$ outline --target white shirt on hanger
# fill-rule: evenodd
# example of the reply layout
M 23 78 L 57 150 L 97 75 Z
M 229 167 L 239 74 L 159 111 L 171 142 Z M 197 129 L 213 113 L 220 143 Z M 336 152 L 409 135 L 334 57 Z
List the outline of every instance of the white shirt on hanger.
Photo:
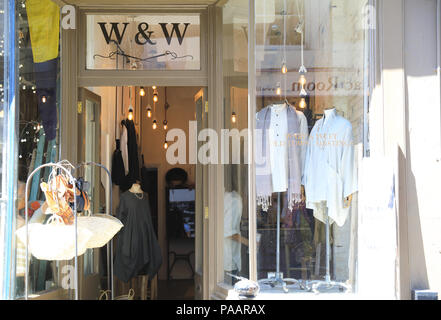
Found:
M 271 108 L 271 120 L 269 132 L 270 154 L 270 161 L 272 178 L 273 190 L 274 193 L 281 192 L 286 192 L 288 188 L 288 148 L 287 144 L 288 136 L 288 129 L 287 108 L 285 104 L 281 105 L 273 105 Z
M 120 140 L 120 145 L 123 162 L 124 163 L 125 175 L 127 175 L 129 171 L 128 151 L 128 144 L 127 146 L 128 140 L 128 136 L 127 129 L 125 125 L 122 125 L 122 130 Z
M 349 208 L 344 208 L 344 199 L 357 191 L 357 176 L 355 171 L 354 152 L 352 132 L 352 126 L 350 122 L 337 114 L 336 109 L 325 111 L 325 117 L 317 121 L 311 133 L 308 145 L 304 172 L 302 184 L 305 186 L 305 190 L 307 202 L 307 207 L 314 210 L 314 216 L 322 222 L 326 222 L 326 208 L 330 219 L 330 223 L 336 222 L 339 227 L 343 226 L 347 218 L 349 212 Z M 326 202 L 326 206 L 322 205 Z

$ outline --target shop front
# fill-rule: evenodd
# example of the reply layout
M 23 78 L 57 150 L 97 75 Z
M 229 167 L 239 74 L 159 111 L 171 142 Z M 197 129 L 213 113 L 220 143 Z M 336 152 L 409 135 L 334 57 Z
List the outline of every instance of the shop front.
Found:
M 2 0 L 2 63 L 4 70 L 2 93 L 1 253 L 0 280 L 3 299 L 240 299 L 237 288 L 246 278 L 259 285 L 258 299 L 410 299 L 413 290 L 440 291 L 441 239 L 436 231 L 441 222 L 434 199 L 440 187 L 440 66 L 441 2 L 436 0 L 419 1 L 323 0 L 130 1 L 123 5 L 114 1 Z M 84 221 L 106 220 L 88 234 Z M 77 230 L 73 233 L 38 234 L 38 230 Z M 87 195 L 66 197 L 77 188 Z M 89 239 L 101 234 L 99 244 L 91 245 Z

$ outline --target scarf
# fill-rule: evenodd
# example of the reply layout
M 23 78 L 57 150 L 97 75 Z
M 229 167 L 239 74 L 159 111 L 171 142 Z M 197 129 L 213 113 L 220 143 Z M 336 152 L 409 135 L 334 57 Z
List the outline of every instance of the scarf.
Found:
M 270 161 L 270 148 L 269 133 L 271 122 L 271 105 L 257 113 L 256 126 L 256 176 L 256 182 L 257 204 L 262 207 L 263 211 L 267 212 L 272 203 L 271 199 L 273 193 L 271 168 Z M 301 178 L 300 149 L 298 137 L 300 132 L 296 110 L 289 105 L 286 110 L 288 122 L 288 135 L 287 139 L 288 155 L 288 206 L 289 210 L 293 209 L 295 204 L 301 202 Z

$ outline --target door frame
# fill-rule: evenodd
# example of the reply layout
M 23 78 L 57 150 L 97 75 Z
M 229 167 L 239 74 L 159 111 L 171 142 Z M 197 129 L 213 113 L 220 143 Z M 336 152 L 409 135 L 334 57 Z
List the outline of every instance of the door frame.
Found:
M 222 25 L 220 10 L 212 5 L 193 6 L 179 5 L 171 7 L 142 5 L 124 11 L 128 13 L 139 13 L 143 11 L 151 13 L 200 13 L 201 17 L 201 71 L 193 71 L 134 71 L 110 70 L 106 71 L 88 70 L 83 70 L 84 65 L 81 55 L 85 47 L 86 39 L 83 29 L 62 29 L 61 36 L 61 52 L 62 104 L 61 111 L 60 158 L 75 162 L 78 149 L 76 142 L 78 126 L 78 88 L 83 87 L 136 86 L 186 86 L 206 88 L 206 99 L 210 106 L 223 106 L 223 91 L 216 86 L 222 85 L 222 47 L 216 43 L 220 36 L 218 24 Z M 221 254 L 215 250 L 216 238 L 216 221 L 209 223 L 212 217 L 220 216 L 215 213 L 223 208 L 217 208 L 217 184 L 207 184 L 202 186 L 207 197 L 208 207 L 207 205 L 209 219 L 204 219 L 204 227 L 208 231 L 203 233 L 204 252 L 208 253 L 203 255 L 203 267 L 204 273 L 208 273 L 204 278 L 202 299 L 209 299 L 213 293 L 219 280 L 220 268 L 214 272 L 208 272 L 215 269 L 219 258 L 214 256 Z M 96 6 L 92 7 L 76 7 L 76 20 L 84 23 L 85 12 L 97 12 L 104 13 L 119 9 L 118 6 Z M 217 115 L 221 110 L 213 107 L 209 109 L 207 119 L 209 128 L 220 131 L 221 125 L 221 117 Z M 220 166 L 210 165 L 207 169 L 207 181 L 223 181 Z
M 100 284 L 100 278 L 101 270 L 99 269 L 100 253 L 100 249 L 98 248 L 93 249 L 93 273 L 86 276 L 84 274 L 84 255 L 80 256 L 78 260 L 79 292 L 79 299 L 84 300 L 82 299 L 88 300 L 98 298 L 100 292 L 94 288 L 99 288 Z M 82 103 L 80 111 L 80 104 L 77 110 L 77 116 L 82 113 L 82 117 L 86 117 L 86 100 L 92 101 L 95 105 L 94 114 L 96 126 L 95 130 L 96 138 L 96 148 L 94 158 L 100 160 L 95 160 L 92 162 L 102 163 L 101 154 L 101 138 L 99 134 L 101 131 L 101 121 L 95 117 L 101 117 L 101 97 L 98 95 L 85 88 L 80 87 L 78 91 L 78 101 Z M 96 195 L 92 200 L 94 210 L 99 210 L 100 200 L 100 183 L 91 186 L 94 190 L 93 194 Z M 88 142 L 77 140 L 78 148 L 77 159 L 76 163 L 87 161 L 84 159 L 79 159 L 86 156 L 81 150 L 80 145 L 86 145 Z M 95 182 L 101 181 L 101 169 L 94 166 L 92 167 Z M 87 132 L 83 122 L 78 120 L 78 131 Z M 102 213 L 100 212 L 91 212 L 94 213 Z

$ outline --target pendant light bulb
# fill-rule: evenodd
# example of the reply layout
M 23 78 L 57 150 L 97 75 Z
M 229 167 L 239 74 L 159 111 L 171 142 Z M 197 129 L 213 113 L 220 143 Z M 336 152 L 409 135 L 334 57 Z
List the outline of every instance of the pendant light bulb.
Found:
M 165 150 L 168 149 L 168 144 L 167 140 L 165 141 L 163 146 Z
M 157 122 L 158 121 L 154 120 L 152 126 L 153 130 L 156 130 L 157 128 Z
M 133 119 L 133 110 L 131 106 L 129 109 L 128 116 L 128 120 L 132 121 Z
M 281 74 L 286 74 L 288 73 L 288 69 L 286 63 L 287 62 L 283 62 L 281 72 L 283 73 Z
M 307 81 L 306 82 L 306 78 L 304 74 L 303 73 L 300 77 L 299 81 L 300 85 L 305 86 Z
M 163 126 L 164 130 L 167 130 L 168 126 L 168 121 L 166 120 L 163 121 Z
M 305 98 L 302 98 L 299 104 L 299 106 L 301 109 L 305 109 L 307 106 Z
M 47 101 L 47 97 L 43 95 L 41 99 L 42 103 L 46 103 Z
M 156 86 L 152 86 L 152 89 L 155 90 L 158 88 Z
M 147 108 L 147 118 L 151 118 L 152 116 L 152 110 L 150 106 L 150 104 Z
M 140 89 L 139 95 L 140 94 L 141 97 L 144 97 L 146 94 L 145 90 L 142 86 Z
M 277 84 L 276 94 L 280 96 L 282 93 L 281 86 L 280 82 L 278 83 Z
M 158 95 L 157 91 L 155 91 L 153 96 L 153 100 L 155 103 L 158 102 L 159 98 L 158 100 Z
M 237 116 L 235 112 L 233 112 L 231 118 L 232 123 L 235 124 L 237 121 Z

